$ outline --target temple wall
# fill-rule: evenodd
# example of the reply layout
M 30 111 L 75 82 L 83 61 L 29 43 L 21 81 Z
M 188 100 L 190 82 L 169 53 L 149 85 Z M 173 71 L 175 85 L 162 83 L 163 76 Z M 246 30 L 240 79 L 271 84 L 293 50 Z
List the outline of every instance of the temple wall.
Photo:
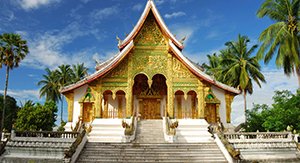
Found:
M 80 108 L 80 103 L 79 103 L 83 96 L 85 95 L 87 87 L 89 86 L 87 85 L 83 85 L 85 86 L 82 86 L 74 90 L 74 102 L 73 117 L 73 122 L 72 126 L 75 127 L 77 120 L 78 122 L 78 117 L 80 116 L 80 112 L 81 106 Z
M 220 119 L 223 124 L 226 124 L 226 106 L 225 95 L 225 91 L 218 88 L 214 86 L 211 87 L 211 88 L 216 97 L 220 100 L 220 104 L 219 109 Z

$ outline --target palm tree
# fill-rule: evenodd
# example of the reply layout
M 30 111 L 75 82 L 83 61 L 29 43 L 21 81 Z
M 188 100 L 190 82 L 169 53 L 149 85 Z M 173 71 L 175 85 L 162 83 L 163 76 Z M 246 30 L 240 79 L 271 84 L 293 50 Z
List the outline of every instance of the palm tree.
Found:
M 257 15 L 259 18 L 268 17 L 276 22 L 271 25 L 262 32 L 259 38 L 262 44 L 259 50 L 258 55 L 259 59 L 264 58 L 264 63 L 269 63 L 276 53 L 276 65 L 279 67 L 283 67 L 284 73 L 288 76 L 295 72 L 296 72 L 298 78 L 299 88 L 300 86 L 300 69 L 299 34 L 300 18 L 299 20 L 300 8 L 300 0 L 265 0 L 257 12 Z
M 247 36 L 238 35 L 238 39 L 236 42 L 234 41 L 227 42 L 226 45 L 228 49 L 228 53 L 223 54 L 222 66 L 223 64 L 223 81 L 226 81 L 226 84 L 228 84 L 239 89 L 243 92 L 244 102 L 244 109 L 246 114 L 247 105 L 246 104 L 246 97 L 247 93 L 252 94 L 253 92 L 253 86 L 252 81 L 255 81 L 260 88 L 261 86 L 260 82 L 265 82 L 264 76 L 261 72 L 261 68 L 259 64 L 258 60 L 256 56 L 252 57 L 251 55 L 258 46 L 254 44 L 248 51 L 247 45 L 250 41 Z
M 52 71 L 48 68 L 45 69 L 46 73 L 46 74 L 43 75 L 43 79 L 42 80 L 38 82 L 38 86 L 42 86 L 42 87 L 39 92 L 40 92 L 40 97 L 46 96 L 46 101 L 51 101 L 51 100 L 57 103 L 60 99 L 61 101 L 61 96 L 59 90 L 58 80 L 57 71 Z
M 220 73 L 222 69 L 221 62 L 222 58 L 215 53 L 211 55 L 207 55 L 208 59 L 208 64 L 204 63 L 203 62 L 202 66 L 205 70 L 205 72 L 209 75 L 213 76 L 214 78 L 218 80 L 218 78 L 222 75 L 218 74 Z
M 19 34 L 9 33 L 5 33 L 1 35 L 0 36 L 0 69 L 3 65 L 6 66 L 6 79 L 4 92 L 3 101 L 3 106 L 1 123 L 0 132 L 0 141 L 1 139 L 4 122 L 5 110 L 6 102 L 6 98 L 8 86 L 9 75 L 9 71 L 19 66 L 19 64 L 25 57 L 29 52 L 26 40 L 23 40 Z
M 88 72 L 88 67 L 87 69 L 84 65 L 84 63 L 80 64 L 77 64 L 72 66 L 72 82 L 75 83 L 79 81 L 85 77 L 88 73 L 87 70 Z
M 60 65 L 56 71 L 57 73 L 57 80 L 58 78 L 57 82 L 58 80 L 59 89 L 63 88 L 63 87 L 72 83 L 72 76 L 73 72 L 70 66 L 71 65 L 61 65 L 61 67 Z M 61 122 L 63 122 L 63 96 L 61 96 Z

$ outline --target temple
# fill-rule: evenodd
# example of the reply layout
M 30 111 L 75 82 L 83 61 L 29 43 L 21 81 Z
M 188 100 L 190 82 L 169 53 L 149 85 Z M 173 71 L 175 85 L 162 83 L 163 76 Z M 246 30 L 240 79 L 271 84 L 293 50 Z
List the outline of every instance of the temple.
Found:
M 197 65 L 183 55 L 183 42 L 176 39 L 168 29 L 157 10 L 152 0 L 148 0 L 145 9 L 137 24 L 128 36 L 122 42 L 119 38 L 119 53 L 107 61 L 96 66 L 96 71 L 81 81 L 63 88 L 61 92 L 65 95 L 68 105 L 68 120 L 64 132 L 26 131 L 12 131 L 10 137 L 0 144 L 0 162 L 68 162 L 72 163 L 101 162 L 213 162 L 219 163 L 256 162 L 300 162 L 300 144 L 295 142 L 295 136 L 290 132 L 236 132 L 228 127 L 231 121 L 231 104 L 234 98 L 240 91 L 216 81 L 211 77 L 203 72 L 202 68 Z
M 183 54 L 183 41 L 178 40 L 169 30 L 159 13 L 153 1 L 149 0 L 138 22 L 131 32 L 124 40 L 119 40 L 118 47 L 120 52 L 112 58 L 96 66 L 96 71 L 92 74 L 84 79 L 74 84 L 64 87 L 61 91 L 67 99 L 68 107 L 68 122 L 67 126 L 75 126 L 78 121 L 89 123 L 96 119 L 124 119 L 135 115 L 142 119 L 161 119 L 168 116 L 172 119 L 204 119 L 209 123 L 223 122 L 223 124 L 231 122 L 231 106 L 233 99 L 240 91 L 215 80 L 210 76 L 204 73 L 202 68 L 187 58 Z

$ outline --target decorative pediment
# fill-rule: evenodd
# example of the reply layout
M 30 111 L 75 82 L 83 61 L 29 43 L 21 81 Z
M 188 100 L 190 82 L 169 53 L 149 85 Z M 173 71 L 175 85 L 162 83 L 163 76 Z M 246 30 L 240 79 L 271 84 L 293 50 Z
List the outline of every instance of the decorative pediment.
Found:
M 220 104 L 220 100 L 218 99 L 217 98 L 211 90 L 211 88 L 205 98 L 205 102 L 207 103 L 214 104 Z
M 91 92 L 91 88 L 88 87 L 84 96 L 80 99 L 80 103 L 85 103 L 94 102 L 95 100 L 94 96 Z

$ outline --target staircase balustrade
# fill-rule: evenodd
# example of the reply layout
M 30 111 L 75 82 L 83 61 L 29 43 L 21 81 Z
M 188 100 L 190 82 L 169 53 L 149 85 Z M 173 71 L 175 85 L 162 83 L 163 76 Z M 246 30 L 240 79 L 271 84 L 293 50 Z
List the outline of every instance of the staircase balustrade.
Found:
M 124 138 L 125 142 L 130 142 L 134 140 L 135 139 L 135 135 L 137 126 L 137 118 L 136 116 L 132 116 L 130 119 L 130 121 L 128 122 L 125 120 L 122 121 L 122 126 L 124 129 Z
M 166 115 L 163 119 L 163 123 L 164 135 L 166 141 L 169 142 L 174 142 L 176 138 L 176 128 L 177 128 L 179 124 L 178 125 L 178 121 L 176 121 L 172 122 L 170 118 L 167 116 Z
M 81 129 L 82 130 L 80 134 L 79 133 L 76 139 L 69 148 L 69 149 L 64 152 L 65 157 L 64 162 L 75 162 L 81 151 L 85 144 L 87 140 L 86 139 L 86 129 L 85 131 L 84 126 L 82 126 Z M 81 148 L 78 147 L 81 145 Z M 78 154 L 75 154 L 76 153 Z
M 44 131 L 15 131 L 15 135 L 13 136 L 18 137 L 35 137 L 52 138 L 77 138 L 79 134 L 78 132 L 60 132 Z

